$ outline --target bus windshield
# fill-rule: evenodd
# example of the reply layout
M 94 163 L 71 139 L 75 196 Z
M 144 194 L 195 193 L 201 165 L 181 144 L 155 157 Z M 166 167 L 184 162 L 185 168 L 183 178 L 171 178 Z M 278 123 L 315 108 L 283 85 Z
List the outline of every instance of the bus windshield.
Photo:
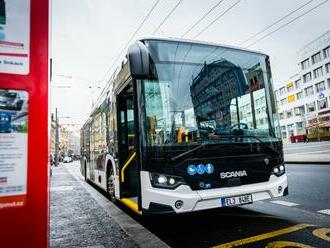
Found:
M 184 145 L 203 143 L 236 142 L 250 143 L 279 141 L 280 137 L 279 126 L 272 88 L 268 57 L 265 55 L 248 51 L 225 47 L 173 41 L 146 40 L 152 63 L 152 80 L 142 80 L 143 89 L 145 124 L 145 138 L 147 146 L 159 146 Z M 232 137 L 241 137 L 238 140 Z

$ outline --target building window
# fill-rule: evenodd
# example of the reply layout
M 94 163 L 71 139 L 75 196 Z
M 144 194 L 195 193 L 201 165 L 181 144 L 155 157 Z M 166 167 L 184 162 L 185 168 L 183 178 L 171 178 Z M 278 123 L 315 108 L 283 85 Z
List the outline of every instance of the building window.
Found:
M 295 100 L 295 95 L 293 94 L 294 95 L 289 95 L 288 98 L 288 103 L 294 102 Z
M 313 101 L 312 103 L 306 104 L 307 111 L 308 113 L 316 111 L 315 110 L 315 104 Z
M 303 92 L 301 92 L 303 91 L 299 92 L 295 95 L 297 96 L 297 100 L 304 98 L 303 97 Z
M 313 87 L 314 86 L 310 86 L 310 87 L 305 88 L 305 93 L 306 97 L 309 96 L 313 95 L 314 94 Z
M 292 82 L 291 82 L 286 85 L 287 91 L 288 92 L 290 92 L 294 90 L 294 86 Z
M 322 82 L 320 82 L 316 84 L 315 85 L 316 91 L 317 93 L 321 91 L 323 91 L 327 88 L 325 88 L 325 84 L 323 80 Z
M 308 82 L 312 79 L 311 74 L 310 72 L 303 75 L 303 81 L 304 83 Z
M 325 63 L 326 73 L 330 73 L 330 63 L 327 63 L 326 65 Z
M 283 87 L 279 89 L 279 93 L 281 96 L 285 94 L 285 87 Z
M 295 116 L 301 116 L 305 114 L 305 108 L 303 104 L 302 106 L 296 107 L 294 108 L 294 112 Z
M 286 103 L 287 105 L 287 99 L 285 98 L 281 100 L 280 99 L 280 103 L 283 107 Z
M 282 131 L 286 131 L 286 126 L 282 126 L 280 127 Z
M 294 129 L 294 124 L 289 124 L 288 123 L 287 128 L 289 131 Z
M 296 128 L 299 129 L 303 129 L 303 122 L 296 122 Z
M 302 71 L 303 70 L 307 68 L 310 66 L 309 59 L 307 59 L 301 62 Z
M 330 57 L 330 46 L 324 49 L 324 57 L 326 58 Z
M 319 110 L 324 109 L 328 107 L 327 98 L 323 98 L 325 99 L 318 100 L 318 108 Z
M 315 78 L 317 78 L 323 75 L 323 71 L 322 67 L 320 67 L 318 68 L 313 71 L 314 77 Z
M 317 63 L 321 61 L 321 53 L 320 52 L 316 53 L 316 54 L 312 56 L 312 64 L 313 64 Z
M 282 136 L 285 140 L 287 137 L 287 132 L 285 131 L 282 132 Z
M 292 110 L 287 110 L 286 113 L 287 118 L 291 118 L 292 116 Z
M 279 115 L 280 120 L 281 120 L 285 119 L 284 112 L 280 112 Z
M 300 80 L 296 80 L 295 83 L 295 88 L 297 89 L 301 87 L 301 80 L 299 79 Z

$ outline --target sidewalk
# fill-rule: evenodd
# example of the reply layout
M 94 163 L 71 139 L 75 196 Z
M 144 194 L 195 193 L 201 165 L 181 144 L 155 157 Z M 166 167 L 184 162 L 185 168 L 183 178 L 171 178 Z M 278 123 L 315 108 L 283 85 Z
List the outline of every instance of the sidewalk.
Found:
M 79 170 L 80 166 L 78 161 L 56 167 L 52 167 L 50 211 L 50 247 L 67 247 L 92 248 L 125 247 L 167 248 L 168 246 L 156 236 L 125 213 L 103 195 L 83 180 Z
M 51 195 L 50 228 L 50 247 L 93 247 L 97 248 L 108 247 L 139 247 L 105 211 L 98 204 L 89 194 L 72 175 L 69 174 L 65 167 L 60 166 L 58 167 L 53 167 L 51 182 Z
M 314 154 L 309 153 L 303 154 L 305 153 L 289 154 L 285 154 L 284 152 L 284 161 L 287 163 L 302 163 L 321 164 L 330 164 L 330 153 L 328 154 L 327 154 L 321 153 L 323 154 L 318 153 Z
M 290 163 L 303 163 L 326 164 L 330 164 L 330 142 L 328 141 L 324 141 L 320 142 L 297 143 L 284 144 L 284 158 L 285 162 Z

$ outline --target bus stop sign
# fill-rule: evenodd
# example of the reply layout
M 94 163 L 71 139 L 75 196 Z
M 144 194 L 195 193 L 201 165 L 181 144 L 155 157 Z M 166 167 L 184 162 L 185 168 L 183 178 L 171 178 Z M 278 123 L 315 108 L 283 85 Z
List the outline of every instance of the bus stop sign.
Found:
M 48 137 L 48 65 L 49 57 L 48 50 L 49 44 L 48 40 L 49 22 L 49 0 L 0 0 L 0 224 L 1 247 L 48 247 L 49 191 Z

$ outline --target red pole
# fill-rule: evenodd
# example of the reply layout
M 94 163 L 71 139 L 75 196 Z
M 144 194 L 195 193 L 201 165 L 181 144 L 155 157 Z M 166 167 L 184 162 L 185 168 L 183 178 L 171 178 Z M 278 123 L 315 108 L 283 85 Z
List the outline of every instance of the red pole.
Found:
M 49 56 L 48 52 L 49 42 L 49 0 L 11 0 L 5 2 L 7 12 L 14 9 L 17 13 L 6 12 L 6 19 L 17 17 L 28 16 L 29 22 L 27 31 L 24 21 L 20 26 L 16 21 L 17 27 L 9 26 L 9 21 L 2 25 L 4 36 L 0 37 L 4 42 L 9 37 L 17 35 L 18 39 L 22 38 L 24 45 L 28 44 L 27 57 L 7 57 L 1 53 L 17 49 L 11 46 L 0 46 L 0 88 L 0 92 L 25 92 L 27 96 L 26 104 L 27 108 L 23 105 L 26 110 L 27 130 L 13 122 L 10 134 L 0 133 L 0 137 L 14 137 L 19 132 L 27 135 L 27 143 L 19 144 L 22 152 L 27 145 L 27 159 L 19 159 L 20 163 L 13 167 L 18 174 L 26 171 L 26 190 L 20 191 L 19 196 L 10 196 L 6 198 L 0 193 L 0 231 L 1 247 L 48 247 L 49 219 L 49 184 L 48 141 L 48 94 Z M 1 171 L 5 163 L 0 161 L 0 176 L 3 180 L 0 189 L 12 180 L 11 176 L 7 178 L 5 169 Z M 16 118 L 17 112 L 4 110 L 0 107 L 0 112 L 10 112 Z M 15 201 L 15 197 L 20 201 L 18 205 L 10 204 L 9 200 Z M 19 5 L 26 4 L 30 5 L 30 11 L 26 8 Z M 19 61 L 15 65 L 7 62 L 13 60 Z M 24 25 L 24 31 L 20 30 Z M 12 8 L 7 8 L 10 4 Z M 7 42 L 15 42 L 11 40 Z M 24 182 L 24 178 L 20 180 Z

